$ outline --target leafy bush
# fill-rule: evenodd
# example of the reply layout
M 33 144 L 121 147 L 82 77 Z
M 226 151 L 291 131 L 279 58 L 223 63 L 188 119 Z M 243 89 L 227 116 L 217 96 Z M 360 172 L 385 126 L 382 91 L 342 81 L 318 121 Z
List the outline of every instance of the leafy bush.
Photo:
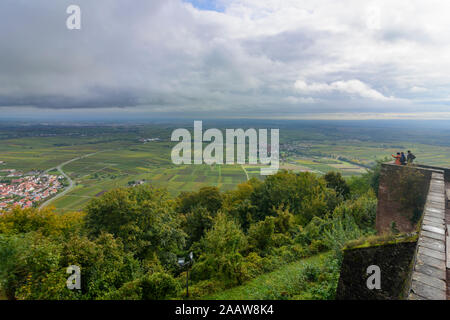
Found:
M 222 282 L 217 280 L 203 280 L 189 286 L 189 295 L 190 299 L 201 299 L 201 298 L 223 289 L 225 289 Z M 180 290 L 178 294 L 178 298 L 184 298 L 185 296 L 185 292 L 184 290 Z M 184 277 L 182 277 L 182 281 L 186 281 Z
M 287 206 L 287 208 L 279 207 L 281 208 L 276 209 L 276 214 L 274 222 L 275 222 L 275 231 L 278 233 L 286 234 L 292 232 L 295 226 L 295 218 L 293 214 L 292 214 Z
M 275 229 L 275 221 L 274 217 L 266 217 L 264 221 L 260 221 L 252 225 L 251 226 L 248 233 L 248 240 L 251 248 L 254 248 L 260 251 L 264 251 L 271 245 L 272 237 L 274 233 Z
M 319 239 L 321 240 L 312 240 L 311 244 L 309 246 L 309 250 L 311 254 L 316 254 L 328 250 L 328 248 L 327 244 L 325 240 Z
M 335 190 L 338 195 L 343 197 L 344 199 L 348 198 L 348 197 L 350 193 L 350 189 L 340 172 L 337 172 L 331 171 L 324 175 L 324 178 L 326 182 L 328 188 L 331 188 Z
M 206 231 L 207 231 L 212 227 L 213 223 L 213 217 L 209 211 L 205 208 L 201 206 L 191 208 L 193 209 L 185 215 L 185 220 L 183 224 L 183 228 L 189 239 L 188 246 L 195 242 L 199 241 L 204 235 Z
M 170 197 L 166 190 L 144 186 L 115 189 L 91 201 L 86 208 L 86 213 L 59 214 L 53 210 L 19 209 L 0 215 L 0 286 L 9 299 L 166 299 L 183 296 L 184 275 L 176 263 L 176 257 L 193 250 L 195 259 L 190 271 L 191 297 L 197 298 L 213 292 L 235 286 L 309 256 L 331 249 L 337 253 L 333 261 L 339 261 L 341 249 L 346 242 L 372 232 L 376 208 L 376 199 L 370 188 L 361 184 L 360 189 L 367 192 L 353 192 L 344 202 L 345 180 L 335 174 L 327 180 L 310 173 L 296 173 L 282 171 L 263 180 L 252 179 L 223 194 L 216 187 L 204 188 L 197 192 L 185 193 L 174 199 Z M 322 265 L 307 266 L 294 274 L 289 274 L 288 287 L 282 290 L 267 287 L 263 296 L 280 299 L 303 298 L 319 299 L 332 297 L 337 283 L 338 265 L 333 262 L 332 267 Z M 70 265 L 81 266 L 82 291 L 71 291 L 66 288 L 66 268 Z
M 154 273 L 124 284 L 122 287 L 115 291 L 105 295 L 104 299 L 113 300 L 163 300 L 175 295 L 181 288 L 178 282 L 170 275 L 166 273 Z
M 219 213 L 212 228 L 207 232 L 201 242 L 203 248 L 205 253 L 220 256 L 227 253 L 234 253 L 245 250 L 247 246 L 247 239 L 237 223 L 231 219 L 224 213 Z
M 317 281 L 318 277 L 320 273 L 320 268 L 316 265 L 310 264 L 306 264 L 304 267 L 303 272 L 305 276 L 307 281 L 312 282 Z
M 143 277 L 140 281 L 140 286 L 142 289 L 142 299 L 147 300 L 161 300 L 174 295 L 179 289 L 179 284 L 172 276 L 165 273 L 156 273 L 151 275 Z
M 186 213 L 190 212 L 194 209 L 199 206 L 203 207 L 213 215 L 214 215 L 221 209 L 223 200 L 220 190 L 216 187 L 203 187 L 197 192 L 183 192 L 179 195 L 177 199 L 177 203 L 178 211 L 182 213 Z
M 4 235 L 0 234 L 0 286 L 5 293 L 8 299 L 27 298 L 31 296 L 34 298 L 48 298 L 46 292 L 48 288 L 46 280 L 53 274 L 57 274 L 60 269 L 59 262 L 60 258 L 61 244 L 53 242 L 35 231 L 31 233 L 16 235 Z M 62 298 L 63 293 L 61 287 L 65 287 L 65 280 L 60 283 L 58 288 L 51 289 L 50 291 L 57 291 L 56 297 Z
M 92 200 L 87 207 L 86 224 L 91 236 L 96 237 L 103 232 L 108 232 L 121 239 L 127 252 L 131 252 L 140 259 L 144 259 L 156 253 L 160 261 L 167 267 L 174 264 L 176 259 L 176 253 L 184 247 L 186 235 L 180 228 L 180 221 L 177 217 L 167 191 L 146 186 L 141 187 L 116 189 L 106 193 L 100 198 Z
M 256 216 L 255 211 L 256 213 L 257 208 L 251 201 L 251 196 L 256 188 L 264 183 L 255 178 L 252 178 L 244 183 L 238 185 L 236 189 L 225 192 L 223 198 L 223 211 L 228 213 L 231 217 L 240 224 L 244 232 L 247 232 L 250 225 L 254 220 Z
M 377 200 L 373 192 L 369 190 L 369 192 L 356 199 L 348 200 L 337 207 L 336 208 L 333 213 L 333 217 L 338 218 L 342 218 L 350 215 L 361 230 L 371 231 L 374 229 L 376 216 L 377 204 Z
M 342 261 L 342 250 L 346 243 L 351 240 L 361 238 L 364 234 L 362 230 L 358 226 L 352 216 L 348 215 L 346 216 L 332 219 L 330 227 L 325 231 L 325 237 L 324 239 L 327 246 L 333 250 L 336 258 L 340 261 Z
M 200 242 L 201 252 L 200 259 L 193 265 L 192 272 L 192 278 L 195 280 L 220 279 L 224 281 L 229 285 L 234 285 L 240 283 L 249 277 L 243 265 L 243 256 L 239 253 L 247 248 L 247 239 L 237 224 L 223 213 L 219 213 L 213 226 L 205 235 Z
M 305 227 L 300 229 L 295 238 L 295 242 L 296 242 L 305 246 L 309 246 L 313 240 L 323 239 L 325 229 L 328 225 L 327 221 L 318 217 L 314 217 Z
M 125 252 L 121 241 L 108 234 L 101 234 L 98 238 L 91 240 L 81 233 L 74 232 L 80 230 L 76 223 L 72 231 L 66 223 L 72 219 L 80 223 L 78 215 L 70 216 L 56 215 L 50 210 L 39 211 L 17 209 L 0 218 L 4 227 L 8 224 L 7 233 L 0 233 L 0 285 L 10 299 L 96 299 L 110 291 L 115 290 L 124 283 L 140 275 L 140 264 L 131 254 Z M 80 266 L 81 271 L 82 291 L 71 291 L 66 288 L 66 268 L 70 265 Z
M 293 243 L 292 237 L 286 234 L 280 233 L 276 233 L 271 236 L 271 242 L 273 247 L 280 247 L 289 245 Z
M 54 209 L 46 208 L 39 210 L 35 208 L 28 208 L 22 209 L 16 205 L 12 211 L 3 213 L 0 220 L 0 234 L 22 234 L 35 231 L 40 232 L 43 236 L 50 237 L 69 237 L 74 234 L 80 233 L 84 225 L 84 213 L 67 213 L 62 215 L 54 211 Z
M 253 278 L 263 273 L 264 271 L 265 264 L 264 259 L 254 252 L 251 252 L 244 260 L 244 267 L 246 270 L 249 278 Z
M 264 220 L 266 216 L 270 216 L 274 215 L 277 208 L 289 208 L 301 224 L 305 224 L 311 220 L 313 216 L 324 216 L 328 209 L 326 198 L 326 186 L 324 180 L 318 178 L 313 174 L 306 172 L 296 174 L 286 171 L 279 171 L 278 173 L 267 177 L 264 183 L 256 186 L 250 197 L 251 202 L 256 208 L 253 219 L 257 221 Z

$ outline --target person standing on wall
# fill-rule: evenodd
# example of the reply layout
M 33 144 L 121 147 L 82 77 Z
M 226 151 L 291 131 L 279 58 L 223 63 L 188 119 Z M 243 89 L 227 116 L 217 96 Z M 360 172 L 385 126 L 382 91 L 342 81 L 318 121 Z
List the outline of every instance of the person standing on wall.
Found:
M 396 159 L 395 162 L 396 165 L 401 165 L 401 160 L 400 162 L 401 157 L 400 152 L 399 153 L 398 151 L 396 156 L 392 155 L 392 157 Z
M 413 155 L 409 149 L 407 152 L 407 161 L 408 165 L 409 165 L 413 164 L 414 159 L 416 158 L 414 154 Z
M 401 152 L 401 156 L 400 161 L 401 165 L 406 165 L 407 160 L 405 155 L 404 152 Z

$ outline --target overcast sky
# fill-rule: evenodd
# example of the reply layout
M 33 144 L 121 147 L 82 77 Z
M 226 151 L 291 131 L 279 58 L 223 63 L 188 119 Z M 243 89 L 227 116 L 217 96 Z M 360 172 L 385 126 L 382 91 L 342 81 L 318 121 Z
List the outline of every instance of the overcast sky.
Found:
M 381 118 L 388 117 L 425 118 L 450 118 L 450 0 L 397 0 L 393 1 L 333 0 L 190 0 L 70 0 L 0 0 L 0 117 L 21 114 L 122 114 L 179 116 L 281 118 Z M 66 25 L 66 8 L 72 4 L 81 6 L 82 30 L 67 30 Z

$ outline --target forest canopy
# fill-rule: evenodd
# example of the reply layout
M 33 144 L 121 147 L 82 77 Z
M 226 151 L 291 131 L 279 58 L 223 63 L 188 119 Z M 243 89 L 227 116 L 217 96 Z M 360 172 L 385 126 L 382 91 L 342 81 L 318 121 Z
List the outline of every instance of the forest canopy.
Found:
M 0 215 L 0 287 L 3 295 L 10 299 L 178 299 L 184 297 L 184 286 L 187 270 L 177 265 L 177 257 L 188 257 L 191 251 L 195 260 L 189 265 L 191 298 L 201 298 L 218 291 L 240 285 L 265 273 L 270 272 L 292 262 L 324 252 L 332 252 L 322 269 L 313 271 L 317 276 L 304 277 L 304 281 L 310 281 L 308 298 L 327 299 L 334 297 L 339 269 L 331 266 L 339 266 L 340 250 L 346 241 L 373 233 L 377 203 L 372 184 L 376 179 L 376 171 L 346 180 L 338 173 L 330 173 L 322 177 L 307 172 L 297 173 L 281 171 L 263 180 L 251 179 L 233 190 L 224 192 L 215 187 L 206 187 L 194 192 L 184 192 L 172 198 L 167 191 L 147 185 L 114 189 L 91 201 L 82 212 L 60 214 L 55 209 L 17 208 Z M 81 290 L 66 289 L 66 267 L 77 264 L 81 270 Z

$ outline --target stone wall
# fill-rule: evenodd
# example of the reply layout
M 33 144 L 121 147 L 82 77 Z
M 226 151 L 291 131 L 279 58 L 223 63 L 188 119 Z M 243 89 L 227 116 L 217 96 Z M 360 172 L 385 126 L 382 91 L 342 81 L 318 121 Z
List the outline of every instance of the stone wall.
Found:
M 428 191 L 429 183 L 431 179 L 431 175 L 434 169 L 423 168 L 412 166 L 401 166 L 390 163 L 386 163 L 382 165 L 379 185 L 378 196 L 378 201 L 376 221 L 376 227 L 378 234 L 389 233 L 392 231 L 391 226 L 394 221 L 398 231 L 407 233 L 416 231 L 417 223 L 421 217 L 415 217 L 416 214 L 413 209 L 407 208 L 402 204 L 401 197 L 397 189 L 399 188 L 397 181 L 400 177 L 405 177 L 401 174 L 416 173 L 420 173 L 422 181 L 418 184 L 422 187 L 419 193 L 423 198 L 423 207 Z M 408 186 L 401 186 L 403 190 L 407 190 Z
M 390 299 L 414 299 L 418 300 L 433 299 L 445 299 L 447 286 L 446 263 L 448 245 L 445 241 L 448 231 L 445 222 L 445 205 L 446 201 L 445 190 L 446 181 L 450 176 L 450 170 L 436 167 L 411 166 L 401 166 L 390 164 L 383 164 L 380 179 L 376 225 L 379 236 L 363 244 L 358 245 L 358 241 L 344 249 L 344 255 L 337 292 L 337 299 L 355 300 Z M 367 268 L 372 265 L 377 265 L 381 270 L 381 289 L 368 289 L 367 284 Z M 392 235 L 392 222 L 395 222 L 397 230 L 404 235 Z M 414 203 L 414 210 L 404 204 Z M 397 239 L 393 243 L 392 238 Z
M 337 300 L 394 300 L 403 299 L 407 297 L 409 286 L 409 280 L 413 265 L 416 248 L 416 241 L 408 241 L 392 244 L 384 244 L 368 247 L 349 249 L 344 249 L 344 255 L 336 297 Z M 381 289 L 368 289 L 367 284 L 368 275 L 367 268 L 372 265 L 380 266 L 381 274 Z

